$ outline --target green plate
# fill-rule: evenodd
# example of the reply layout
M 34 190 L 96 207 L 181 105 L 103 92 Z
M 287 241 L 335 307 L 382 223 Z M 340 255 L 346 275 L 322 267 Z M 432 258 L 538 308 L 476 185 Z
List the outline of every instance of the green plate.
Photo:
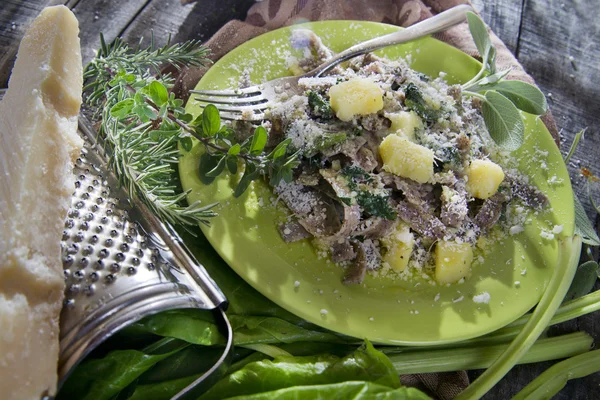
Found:
M 494 331 L 521 316 L 538 302 L 550 278 L 557 255 L 557 242 L 540 237 L 541 229 L 551 230 L 555 225 L 563 225 L 562 235 L 572 235 L 574 227 L 573 195 L 568 174 L 560 153 L 542 122 L 534 116 L 525 115 L 526 142 L 517 153 L 521 170 L 551 199 L 551 211 L 530 216 L 532 220 L 521 233 L 492 244 L 482 265 L 473 265 L 472 276 L 463 283 L 445 286 L 433 285 L 419 279 L 407 281 L 368 276 L 362 285 L 345 286 L 341 283 L 342 269 L 319 256 L 307 240 L 290 244 L 282 242 L 276 225 L 286 213 L 280 208 L 272 205 L 275 198 L 266 184 L 257 181 L 238 199 L 232 198 L 233 187 L 239 176 L 222 175 L 208 186 L 202 184 L 197 173 L 202 146 L 196 145 L 192 151 L 184 154 L 180 164 L 181 181 L 184 189 L 190 189 L 189 202 L 220 203 L 216 210 L 219 214 L 203 232 L 220 255 L 240 276 L 261 293 L 279 305 L 302 318 L 331 330 L 352 336 L 389 344 L 440 344 L 472 338 Z M 290 31 L 300 26 L 291 26 L 267 33 L 245 43 L 222 58 L 208 71 L 198 85 L 198 89 L 219 89 L 236 87 L 241 73 L 247 70 L 254 83 L 287 75 L 287 60 L 295 54 L 289 43 Z M 431 38 L 424 38 L 411 43 L 386 49 L 380 53 L 391 59 L 409 56 L 412 68 L 432 76 L 445 72 L 450 83 L 465 82 L 477 72 L 479 65 L 474 59 L 450 46 Z M 312 30 L 335 51 L 340 51 L 358 42 L 394 31 L 397 27 L 371 22 L 326 21 L 300 25 Z M 192 99 L 187 106 L 188 112 L 197 115 L 202 109 Z M 473 296 L 489 293 L 489 302 L 474 302 Z

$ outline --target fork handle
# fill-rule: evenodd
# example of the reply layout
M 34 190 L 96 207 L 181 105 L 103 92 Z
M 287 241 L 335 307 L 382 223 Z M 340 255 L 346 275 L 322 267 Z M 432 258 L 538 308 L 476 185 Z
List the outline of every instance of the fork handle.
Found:
M 332 58 L 306 74 L 308 76 L 318 77 L 335 66 L 342 62 L 358 55 L 364 54 L 381 48 L 411 41 L 433 33 L 445 30 L 466 20 L 466 13 L 470 11 L 474 12 L 472 7 L 466 4 L 453 7 L 445 11 L 402 30 L 366 41 L 355 45 L 339 53 Z

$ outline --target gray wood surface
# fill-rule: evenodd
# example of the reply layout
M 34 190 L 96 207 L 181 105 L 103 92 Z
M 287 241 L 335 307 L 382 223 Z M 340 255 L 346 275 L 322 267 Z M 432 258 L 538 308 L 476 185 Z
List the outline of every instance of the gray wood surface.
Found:
M 596 160 L 600 154 L 600 33 L 596 0 L 472 0 L 484 19 L 517 57 L 547 95 L 563 140 L 562 151 L 566 152 L 576 132 L 587 127 L 586 137 L 569 167 L 575 186 L 589 215 L 597 221 L 597 216 L 585 194 L 585 186 L 581 180 L 580 167 L 588 167 L 595 175 L 600 175 L 600 164 Z M 28 24 L 44 6 L 52 4 L 65 4 L 73 9 L 80 22 L 84 61 L 88 61 L 99 46 L 99 33 L 103 32 L 108 42 L 119 36 L 134 45 L 143 37 L 146 44 L 153 33 L 156 44 L 163 45 L 171 35 L 173 40 L 207 39 L 225 23 L 234 18 L 242 19 L 255 0 L 202 0 L 194 4 L 182 5 L 176 0 L 0 0 L 0 87 L 5 86 L 19 41 Z M 485 399 L 508 399 L 553 363 L 549 362 L 515 367 Z M 600 373 L 570 382 L 556 399 L 600 399 Z M 595 314 L 550 329 L 549 335 L 581 329 L 591 333 L 596 339 L 600 340 L 600 317 Z M 600 184 L 596 184 L 592 192 L 600 202 Z M 480 371 L 471 371 L 471 379 L 479 375 Z

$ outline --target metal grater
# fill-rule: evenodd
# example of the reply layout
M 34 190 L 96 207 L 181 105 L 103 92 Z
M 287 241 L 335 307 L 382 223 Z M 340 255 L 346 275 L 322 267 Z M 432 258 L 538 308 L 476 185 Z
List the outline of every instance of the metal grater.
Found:
M 80 133 L 85 142 L 83 151 L 75 166 L 76 184 L 61 243 L 66 286 L 64 305 L 60 320 L 59 388 L 75 366 L 90 352 L 114 333 L 146 316 L 167 310 L 181 308 L 196 308 L 214 311 L 215 317 L 227 339 L 223 354 L 214 367 L 175 396 L 176 399 L 196 397 L 221 375 L 232 348 L 232 331 L 224 312 L 227 305 L 225 296 L 185 246 L 173 227 L 158 220 L 143 203 L 129 197 L 108 169 L 103 150 L 96 140 L 96 134 L 88 119 L 81 115 L 79 125 Z

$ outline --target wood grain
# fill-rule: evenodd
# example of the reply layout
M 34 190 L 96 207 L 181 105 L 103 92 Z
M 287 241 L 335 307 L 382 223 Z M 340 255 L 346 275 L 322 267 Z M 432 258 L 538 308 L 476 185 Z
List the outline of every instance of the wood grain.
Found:
M 570 168 L 576 191 L 580 196 L 590 216 L 596 218 L 580 178 L 579 168 L 585 166 L 600 176 L 600 164 L 596 161 L 600 153 L 600 43 L 600 28 L 597 22 L 597 0 L 471 0 L 485 21 L 507 45 L 548 96 L 550 106 L 563 137 L 562 151 L 566 152 L 576 132 L 587 126 L 586 139 L 581 145 Z M 18 45 L 27 25 L 46 5 L 65 4 L 73 9 L 80 22 L 84 62 L 89 61 L 99 45 L 99 33 L 103 32 L 108 42 L 121 35 L 129 44 L 136 44 L 142 36 L 146 44 L 153 33 L 156 45 L 165 44 L 170 34 L 175 42 L 191 39 L 206 40 L 231 19 L 242 19 L 255 0 L 201 0 L 192 4 L 183 5 L 177 0 L 0 0 L 0 87 L 5 85 Z M 553 363 L 549 362 L 515 367 L 484 399 L 503 400 L 511 397 Z M 600 373 L 570 382 L 555 399 L 600 399 Z M 596 313 L 552 328 L 549 335 L 584 330 L 600 341 L 600 320 Z M 596 183 L 593 193 L 600 203 L 600 185 Z M 475 379 L 482 371 L 471 371 L 470 376 Z
M 518 45 L 523 8 L 522 0 L 472 0 L 471 2 L 481 16 L 495 33 L 506 45 L 514 55 Z

